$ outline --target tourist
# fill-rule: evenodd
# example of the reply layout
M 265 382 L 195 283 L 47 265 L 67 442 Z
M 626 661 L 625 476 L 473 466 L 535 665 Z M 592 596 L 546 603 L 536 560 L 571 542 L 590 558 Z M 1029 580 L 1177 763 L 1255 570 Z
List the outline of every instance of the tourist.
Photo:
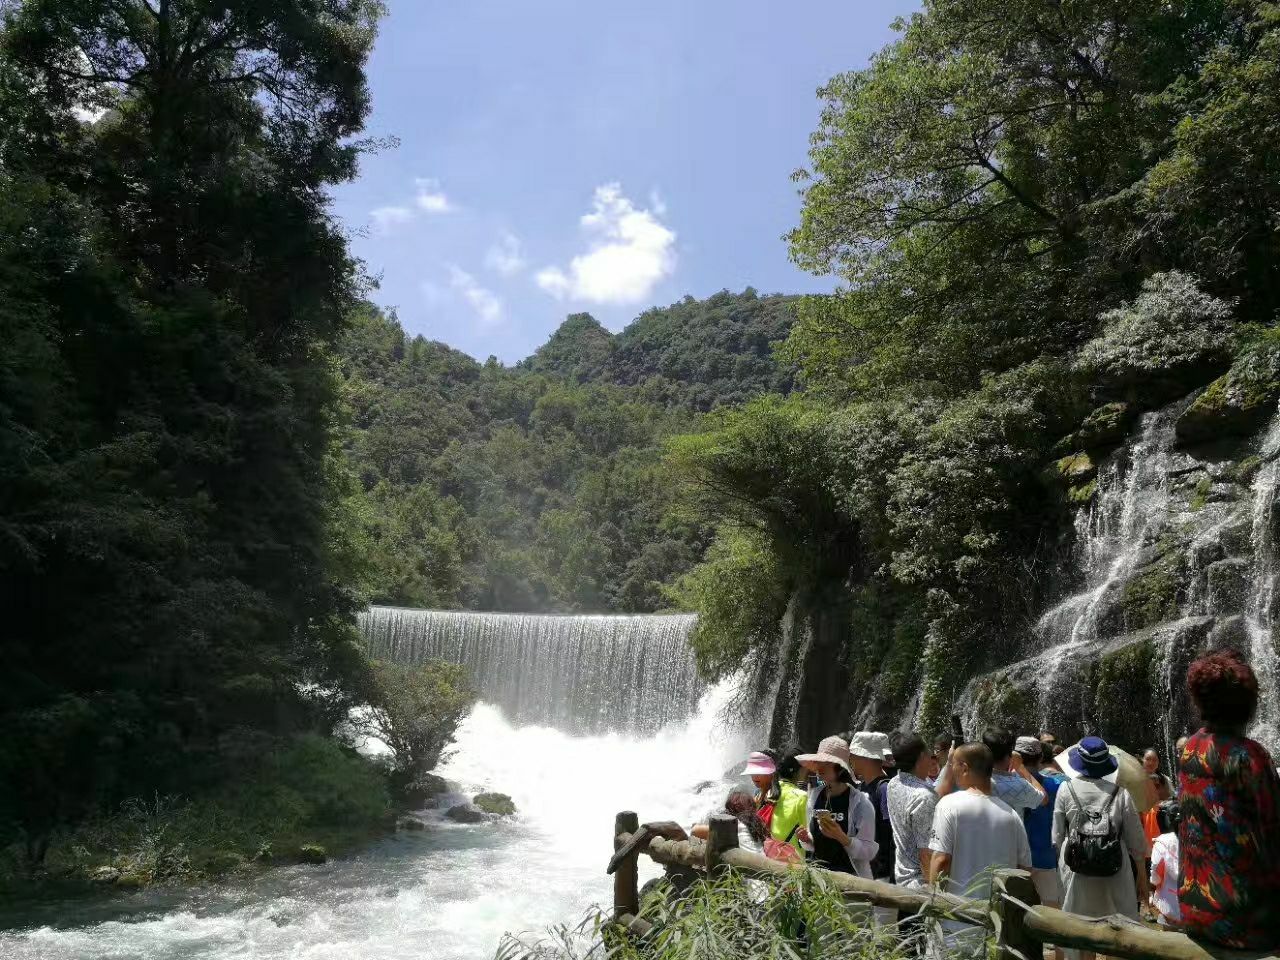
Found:
M 1238 650 L 1220 650 L 1205 655 L 1190 664 L 1186 686 L 1204 726 L 1188 739 L 1180 755 L 1179 790 L 1182 821 L 1179 832 L 1181 879 L 1179 898 L 1184 931 L 1229 948 L 1265 950 L 1280 946 L 1280 793 L 1280 782 L 1272 758 L 1262 746 L 1244 734 L 1258 706 L 1258 680 Z
M 936 759 L 926 748 L 924 741 L 916 733 L 897 733 L 892 736 L 893 750 L 899 766 L 899 774 L 887 784 L 888 805 L 895 844 L 895 859 L 894 878 L 897 884 L 910 888 L 921 888 L 929 874 L 930 842 L 933 818 L 938 799 L 930 784 L 939 771 Z
M 1161 832 L 1152 844 L 1150 876 L 1151 903 L 1160 925 L 1174 928 L 1180 924 L 1181 914 L 1179 901 L 1180 871 L 1180 851 L 1178 833 L 1181 818 L 1179 801 L 1167 799 L 1157 807 L 1157 815 Z
M 890 818 L 887 797 L 887 787 L 893 778 L 884 769 L 884 755 L 892 753 L 889 737 L 882 733 L 862 731 L 855 733 L 849 746 L 852 770 L 858 787 L 870 800 L 875 811 L 875 836 L 878 846 L 878 852 L 871 865 L 873 878 L 892 883 L 895 871 L 894 834 Z
M 994 762 L 990 748 L 983 742 L 964 744 L 954 750 L 948 766 L 958 790 L 940 798 L 936 807 L 930 842 L 930 882 L 949 892 L 986 901 L 990 896 L 992 870 L 1004 868 L 1032 869 L 1032 859 L 1022 818 L 1004 802 L 993 795 L 992 777 Z M 958 921 L 945 921 L 942 926 L 953 935 L 954 945 L 968 947 L 980 942 L 985 933 L 983 928 L 967 926 Z
M 1160 755 L 1154 747 L 1147 747 L 1142 754 L 1142 763 L 1148 778 L 1149 802 L 1149 809 L 1141 815 L 1144 831 L 1147 838 L 1149 852 L 1155 840 L 1161 833 L 1158 823 L 1157 811 L 1161 803 L 1172 798 L 1175 792 L 1171 780 L 1160 771 Z M 1150 856 L 1146 865 L 1150 871 Z
M 770 837 L 783 843 L 793 844 L 798 853 L 800 848 L 796 835 L 806 820 L 806 793 L 788 779 L 769 752 L 757 752 L 750 755 L 742 775 L 750 777 L 756 788 L 754 800 L 757 813 L 768 829 Z M 800 767 L 793 756 L 780 755 L 787 772 L 794 776 L 794 771 Z
M 769 838 L 769 830 L 757 810 L 754 794 L 742 788 L 734 788 L 730 792 L 723 806 L 709 811 L 707 821 L 696 824 L 690 829 L 690 835 L 699 839 L 706 840 L 710 835 L 709 822 L 712 815 L 728 813 L 738 821 L 738 847 L 754 853 L 763 853 L 764 842 Z
M 939 734 L 934 740 L 932 748 L 932 755 L 937 767 L 938 772 L 929 781 L 931 787 L 937 789 L 941 772 L 946 766 L 950 752 L 954 744 L 952 734 Z
M 813 865 L 837 872 L 851 873 L 868 879 L 872 878 L 871 863 L 879 850 L 875 837 L 875 810 L 866 795 L 853 787 L 854 779 L 849 763 L 850 757 L 848 745 L 841 737 L 828 737 L 821 742 L 816 753 L 799 755 L 796 760 L 818 777 L 817 783 L 809 792 L 807 799 L 809 823 L 797 833 Z
M 1101 737 L 1088 736 L 1068 752 L 1069 779 L 1058 789 L 1054 808 L 1052 838 L 1058 854 L 1063 891 L 1062 910 L 1087 917 L 1098 918 L 1117 914 L 1137 920 L 1148 897 L 1147 873 L 1134 868 L 1144 866 L 1147 842 L 1130 792 L 1107 779 L 1118 773 L 1118 761 Z M 1095 955 L 1091 951 L 1071 951 L 1072 955 L 1089 960 Z M 1088 834 L 1097 828 L 1105 835 L 1096 840 Z
M 1022 760 L 1026 769 L 1044 789 L 1048 799 L 1045 805 L 1024 810 L 1023 816 L 1032 858 L 1031 875 L 1042 906 L 1059 907 L 1062 901 L 1057 852 L 1053 843 L 1052 832 L 1056 795 L 1065 778 L 1058 770 L 1045 764 L 1052 756 L 1050 745 L 1034 737 L 1024 736 L 1017 739 L 1014 751 Z M 1062 951 L 1055 948 L 1055 957 L 1062 960 Z
M 1047 795 L 1043 786 L 1026 769 L 1020 756 L 1014 753 L 1015 735 L 1006 728 L 989 727 L 983 732 L 982 741 L 991 751 L 995 763 L 992 781 L 993 794 L 1006 803 L 1021 817 L 1024 811 L 1047 804 Z M 938 786 L 939 795 L 944 796 L 958 788 L 949 770 L 944 770 Z

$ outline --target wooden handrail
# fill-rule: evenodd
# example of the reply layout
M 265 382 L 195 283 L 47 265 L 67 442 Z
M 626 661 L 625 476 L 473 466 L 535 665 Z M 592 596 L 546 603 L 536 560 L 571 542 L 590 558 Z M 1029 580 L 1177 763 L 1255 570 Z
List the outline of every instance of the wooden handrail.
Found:
M 1044 944 L 1097 952 L 1122 960 L 1280 960 L 1275 953 L 1232 950 L 1201 943 L 1181 933 L 1162 931 L 1119 917 L 1092 919 L 1039 905 L 1028 872 L 1015 870 L 996 871 L 991 902 L 961 897 L 929 889 L 913 890 L 848 874 L 815 868 L 826 882 L 852 899 L 909 914 L 939 915 L 993 930 L 1002 957 L 1039 960 L 1039 956 L 1028 956 L 1028 946 L 1036 954 Z M 673 840 L 656 836 L 639 846 L 615 874 L 615 889 L 634 890 L 635 879 L 618 879 L 618 872 L 636 876 L 638 854 L 643 853 L 661 865 L 704 871 L 728 866 L 754 879 L 774 879 L 787 876 L 800 868 L 737 847 L 737 820 L 723 813 L 711 817 L 709 841 L 697 839 Z M 615 913 L 633 934 L 649 930 L 635 919 L 639 902 L 622 904 L 615 895 Z M 638 823 L 635 813 L 618 814 L 615 850 L 623 848 L 636 832 L 620 829 Z

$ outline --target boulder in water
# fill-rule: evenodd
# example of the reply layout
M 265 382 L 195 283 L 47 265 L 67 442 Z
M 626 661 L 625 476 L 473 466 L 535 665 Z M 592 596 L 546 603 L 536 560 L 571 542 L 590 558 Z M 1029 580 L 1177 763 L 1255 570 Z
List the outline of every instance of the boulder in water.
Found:
M 202 858 L 199 864 L 200 871 L 210 877 L 217 878 L 238 872 L 247 866 L 247 859 L 237 851 L 229 850 L 217 850 Z
M 445 814 L 449 819 L 459 823 L 468 824 L 481 823 L 487 821 L 487 815 L 481 810 L 470 804 L 461 804 L 451 807 Z
M 116 884 L 120 879 L 122 875 L 121 871 L 116 867 L 107 865 L 99 867 L 91 872 L 90 879 L 95 884 L 109 885 Z
M 317 844 L 307 844 L 299 847 L 297 859 L 299 863 L 316 865 L 326 863 L 328 858 L 326 849 L 322 846 Z
M 497 816 L 510 816 L 516 814 L 516 807 L 513 801 L 508 795 L 492 792 L 487 792 L 476 795 L 473 799 L 473 803 L 477 808 L 485 813 Z
M 421 818 L 411 815 L 404 815 L 399 818 L 396 823 L 396 830 L 411 831 L 411 832 L 424 831 L 428 829 L 428 824 Z
M 415 809 L 426 809 L 435 798 L 449 791 L 449 784 L 444 778 L 432 773 L 424 773 L 419 775 L 403 788 L 403 799 L 406 806 Z
M 116 887 L 122 889 L 136 890 L 146 886 L 148 883 L 148 879 L 145 875 L 136 872 L 122 873 L 115 882 Z

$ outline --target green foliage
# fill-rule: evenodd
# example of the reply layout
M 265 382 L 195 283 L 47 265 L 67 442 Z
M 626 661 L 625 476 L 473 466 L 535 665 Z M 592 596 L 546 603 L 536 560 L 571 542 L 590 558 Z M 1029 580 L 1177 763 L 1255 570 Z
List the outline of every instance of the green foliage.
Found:
M 1124 390 L 1139 384 L 1149 390 L 1153 381 L 1172 379 L 1178 384 L 1203 378 L 1204 372 L 1226 364 L 1235 338 L 1235 321 L 1230 305 L 1202 292 L 1192 278 L 1175 272 L 1154 275 L 1143 283 L 1141 294 L 1131 303 L 1101 315 L 1102 332 L 1082 348 L 1075 363 L 1091 384 L 1104 391 Z
M 117 885 L 134 886 L 215 878 L 246 868 L 251 861 L 292 860 L 301 847 L 318 841 L 331 850 L 344 850 L 385 828 L 392 814 L 386 779 L 380 767 L 331 739 L 309 734 L 284 740 L 241 732 L 233 736 L 228 753 L 235 770 L 220 786 L 195 797 L 157 795 L 129 799 L 110 812 L 92 816 L 55 840 L 45 864 L 51 877 L 84 878 L 103 865 L 113 866 L 123 874 Z M 16 879 L 11 859 L 0 852 L 0 886 Z
M 690 638 L 702 675 L 717 680 L 736 672 L 751 660 L 763 661 L 778 654 L 782 638 L 782 621 L 793 584 L 790 572 L 760 535 L 746 528 L 725 529 L 712 545 L 704 561 L 680 580 L 674 589 L 678 605 L 699 611 L 699 618 Z
M 464 670 L 457 665 L 434 661 L 416 665 L 402 665 L 378 661 L 373 664 L 369 703 L 353 722 L 361 732 L 379 739 L 391 749 L 397 773 L 405 783 L 434 768 L 453 739 L 457 726 L 475 702 L 475 695 L 467 685 Z
M 621 960 L 693 960 L 736 957 L 803 957 L 811 959 L 880 960 L 912 956 L 921 947 L 920 936 L 902 938 L 895 929 L 872 923 L 869 908 L 850 903 L 812 871 L 799 871 L 770 884 L 768 895 L 763 895 L 744 877 L 732 871 L 712 882 L 701 881 L 679 897 L 664 883 L 642 903 L 641 916 L 655 926 L 652 935 L 642 938 L 620 936 L 608 927 L 613 920 L 600 910 L 589 914 L 577 928 L 557 927 L 537 941 L 508 936 L 497 950 L 496 960 L 586 960 L 590 957 L 615 957 Z
M 329 208 L 329 188 L 353 176 L 369 96 L 363 72 L 382 7 L 372 0 L 224 4 L 215 17 L 201 4 L 31 0 L 0 10 L 0 397 L 0 595 L 5 596 L 7 669 L 0 683 L 0 721 L 21 740 L 0 750 L 0 832 L 20 832 L 34 865 L 53 831 L 131 796 L 213 790 L 222 774 L 224 737 L 238 726 L 273 732 L 327 727 L 342 710 L 356 596 L 347 581 L 359 564 L 349 542 L 349 487 L 334 445 L 340 405 L 331 351 L 363 283 Z M 95 123 L 82 119 L 86 108 L 104 111 Z
M 770 358 L 770 343 L 786 334 L 791 316 L 787 298 L 760 298 L 751 290 L 649 311 L 615 338 L 585 314 L 572 316 L 533 357 L 513 369 L 476 362 L 442 345 L 407 336 L 396 320 L 367 305 L 358 311 L 344 347 L 344 372 L 353 414 L 346 446 L 366 492 L 360 508 L 362 538 L 370 558 L 369 593 L 373 601 L 427 607 L 560 612 L 609 610 L 643 612 L 661 609 L 667 602 L 665 589 L 701 557 L 708 539 L 707 528 L 676 516 L 659 451 L 665 437 L 695 426 L 694 411 L 751 396 L 765 387 L 790 385 Z

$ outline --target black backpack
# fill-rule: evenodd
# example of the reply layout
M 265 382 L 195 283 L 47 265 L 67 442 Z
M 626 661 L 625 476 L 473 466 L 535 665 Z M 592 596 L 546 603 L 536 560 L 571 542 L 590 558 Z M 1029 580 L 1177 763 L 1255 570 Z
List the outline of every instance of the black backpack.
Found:
M 1111 821 L 1110 811 L 1121 789 L 1117 786 L 1100 811 L 1088 808 L 1081 802 L 1069 779 L 1066 784 L 1079 810 L 1079 815 L 1071 826 L 1063 850 L 1064 863 L 1077 875 L 1092 877 L 1111 877 L 1119 872 L 1124 862 L 1124 853 L 1119 830 Z

